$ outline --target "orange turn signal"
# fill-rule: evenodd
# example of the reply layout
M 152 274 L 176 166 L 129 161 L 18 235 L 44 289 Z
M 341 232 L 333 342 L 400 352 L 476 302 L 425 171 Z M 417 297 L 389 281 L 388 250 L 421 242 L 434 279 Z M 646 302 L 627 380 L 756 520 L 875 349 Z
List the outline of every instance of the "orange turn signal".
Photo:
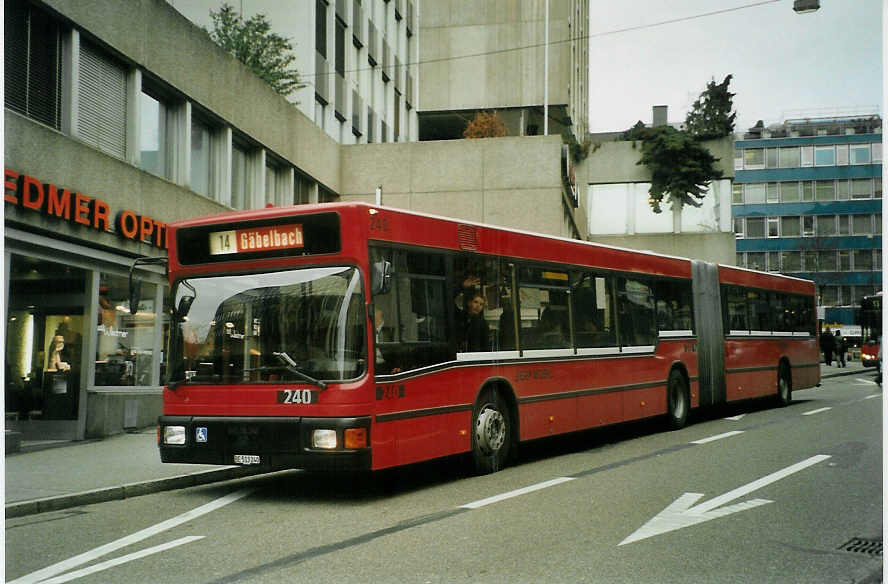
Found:
M 367 448 L 367 428 L 350 428 L 345 430 L 344 435 L 344 445 L 346 449 L 352 449 Z

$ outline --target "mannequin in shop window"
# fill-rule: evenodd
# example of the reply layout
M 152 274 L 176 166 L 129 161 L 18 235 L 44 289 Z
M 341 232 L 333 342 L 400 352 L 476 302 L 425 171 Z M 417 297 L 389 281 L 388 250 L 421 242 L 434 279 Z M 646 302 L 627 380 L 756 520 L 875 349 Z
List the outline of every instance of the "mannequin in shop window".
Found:
M 48 350 L 49 356 L 48 366 L 46 372 L 65 372 L 70 371 L 71 367 L 70 362 L 70 352 L 66 347 L 64 337 L 58 334 L 53 337 Z

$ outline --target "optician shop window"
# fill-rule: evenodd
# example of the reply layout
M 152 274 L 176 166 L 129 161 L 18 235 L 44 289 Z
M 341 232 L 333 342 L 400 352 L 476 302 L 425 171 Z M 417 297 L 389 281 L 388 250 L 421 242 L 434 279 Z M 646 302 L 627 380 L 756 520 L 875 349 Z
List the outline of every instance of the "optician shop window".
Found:
M 9 266 L 9 300 L 7 318 L 5 364 L 5 411 L 7 419 L 29 420 L 73 420 L 77 417 L 80 388 L 81 358 L 87 333 L 85 320 L 89 272 L 69 265 L 13 254 Z
M 141 282 L 140 300 L 136 314 L 130 313 L 128 287 L 128 280 L 126 276 L 101 273 L 98 301 L 95 386 L 151 386 L 157 321 L 156 284 Z

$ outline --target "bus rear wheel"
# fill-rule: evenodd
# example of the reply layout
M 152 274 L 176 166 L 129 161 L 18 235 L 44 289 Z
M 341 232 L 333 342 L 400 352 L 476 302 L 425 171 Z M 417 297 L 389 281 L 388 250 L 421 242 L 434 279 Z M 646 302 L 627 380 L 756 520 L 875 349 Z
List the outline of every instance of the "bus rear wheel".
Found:
M 474 469 L 477 474 L 489 474 L 497 471 L 504 467 L 508 459 L 512 446 L 512 424 L 508 408 L 498 392 L 486 389 L 473 413 L 472 448 L 472 456 L 474 464 Z
M 680 371 L 675 369 L 669 374 L 667 394 L 668 406 L 667 422 L 669 429 L 674 430 L 681 429 L 686 425 L 690 408 L 690 403 L 688 387 L 684 377 Z
M 777 389 L 777 401 L 780 406 L 786 406 L 790 404 L 792 399 L 792 389 L 791 378 L 788 367 L 784 363 L 779 366 L 778 372 Z

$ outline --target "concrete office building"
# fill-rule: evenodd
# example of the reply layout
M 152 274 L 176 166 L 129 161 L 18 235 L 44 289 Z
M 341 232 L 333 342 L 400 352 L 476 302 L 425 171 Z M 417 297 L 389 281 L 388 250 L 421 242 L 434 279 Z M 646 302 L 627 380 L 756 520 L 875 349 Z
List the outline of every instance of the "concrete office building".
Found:
M 416 98 L 418 49 L 416 0 L 300 0 L 296 2 L 282 2 L 278 0 L 246 0 L 239 2 L 220 0 L 169 0 L 170 5 L 202 28 L 211 29 L 210 11 L 218 11 L 225 2 L 243 13 L 243 18 L 248 19 L 257 14 L 264 14 L 277 34 L 290 40 L 295 58 L 294 65 L 305 85 L 287 98 L 306 116 L 340 144 L 356 144 L 413 141 L 417 139 Z
M 127 275 L 135 256 L 165 256 L 165 225 L 171 221 L 232 210 L 349 198 L 367 200 L 383 185 L 383 203 L 570 237 L 582 236 L 583 222 L 575 222 L 577 200 L 569 186 L 561 136 L 416 143 L 416 123 L 406 122 L 395 132 L 394 89 L 386 90 L 385 101 L 364 101 L 360 123 L 369 119 L 369 108 L 379 115 L 373 125 L 355 135 L 354 94 L 346 90 L 346 111 L 336 110 L 336 82 L 330 81 L 326 105 L 316 99 L 288 101 L 214 44 L 203 31 L 164 0 L 115 1 L 9 0 L 5 1 L 4 288 L 6 303 L 5 391 L 6 425 L 30 439 L 78 439 L 103 436 L 152 424 L 160 411 L 167 306 L 164 274 L 148 266 L 140 270 L 144 284 L 137 314 L 128 313 Z M 341 24 L 352 26 L 356 7 L 396 23 L 402 48 L 406 45 L 409 2 L 345 2 L 344 18 L 334 15 L 340 2 L 323 3 L 328 48 L 340 46 Z M 356 41 L 346 37 L 347 54 L 368 59 L 369 31 L 363 48 L 352 54 Z M 400 111 L 408 119 L 406 86 Z M 384 121 L 388 143 L 380 143 Z M 331 119 L 342 129 L 330 132 Z
M 419 48 L 419 140 L 459 139 L 466 125 L 478 111 L 495 109 L 506 124 L 510 137 L 544 134 L 544 108 L 548 104 L 548 134 L 563 134 L 581 143 L 586 135 L 588 124 L 588 48 L 589 0 L 502 0 L 495 2 L 466 2 L 462 0 L 436 0 L 422 2 L 419 22 L 421 41 Z M 548 19 L 548 56 L 546 50 L 546 23 Z
M 862 296 L 874 293 L 882 284 L 881 260 L 882 166 L 882 120 L 877 114 L 855 116 L 792 119 L 766 127 L 762 122 L 748 130 L 736 141 L 735 160 L 736 176 L 732 195 L 737 265 L 807 278 L 816 281 L 819 306 L 825 308 L 821 316 L 827 323 L 856 324 L 853 307 L 857 306 Z

